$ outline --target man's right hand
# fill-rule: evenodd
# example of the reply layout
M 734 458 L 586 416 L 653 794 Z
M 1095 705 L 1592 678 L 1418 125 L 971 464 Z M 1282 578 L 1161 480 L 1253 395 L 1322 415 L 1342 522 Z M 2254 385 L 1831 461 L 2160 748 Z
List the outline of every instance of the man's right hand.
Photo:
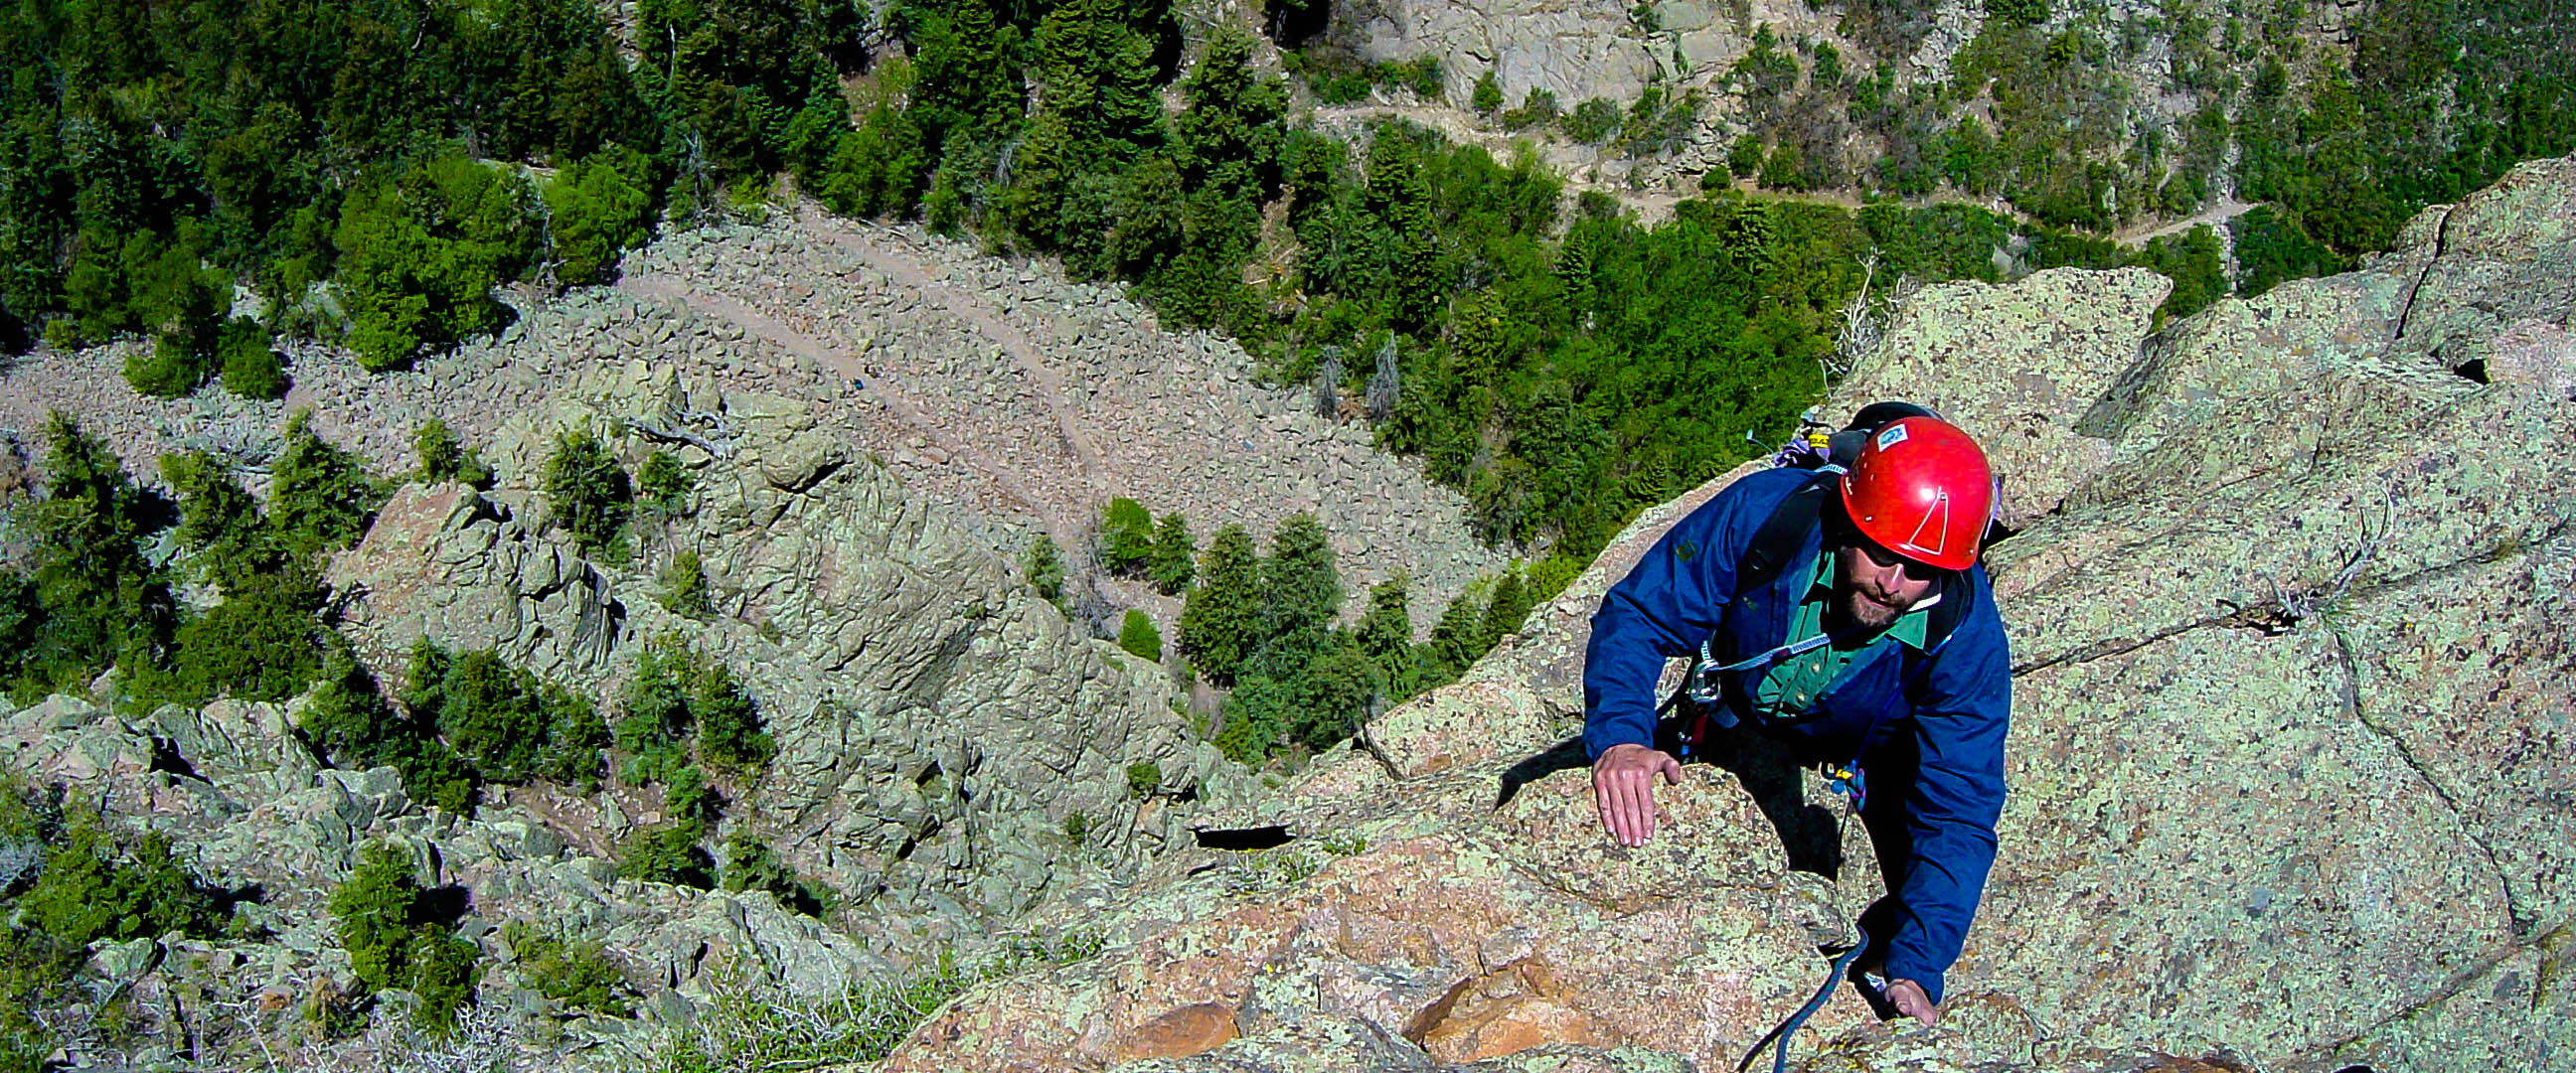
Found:
M 1641 846 L 1654 835 L 1656 823 L 1656 810 L 1653 798 L 1654 779 L 1659 775 L 1668 783 L 1677 783 L 1682 772 L 1678 761 L 1669 754 L 1638 744 L 1619 744 L 1605 751 L 1593 764 L 1593 779 L 1597 806 L 1604 825 L 1617 841 L 1628 847 Z

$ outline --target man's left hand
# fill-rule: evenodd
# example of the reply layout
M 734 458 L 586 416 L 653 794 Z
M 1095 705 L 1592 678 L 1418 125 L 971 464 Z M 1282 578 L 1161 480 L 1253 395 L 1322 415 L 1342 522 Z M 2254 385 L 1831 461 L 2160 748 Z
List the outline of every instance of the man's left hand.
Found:
M 1900 1014 L 1913 1017 L 1926 1027 L 1936 1026 L 1940 1018 L 1939 1008 L 1929 998 L 1925 989 L 1913 980 L 1897 979 L 1890 982 L 1883 994 Z

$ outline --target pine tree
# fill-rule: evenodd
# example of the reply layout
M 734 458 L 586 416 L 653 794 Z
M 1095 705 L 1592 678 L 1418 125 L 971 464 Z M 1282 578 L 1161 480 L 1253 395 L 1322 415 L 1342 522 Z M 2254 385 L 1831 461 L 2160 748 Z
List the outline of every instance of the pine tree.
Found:
M 1202 675 L 1220 685 L 1232 683 L 1244 660 L 1262 639 L 1263 597 L 1262 566 L 1250 534 L 1239 525 L 1228 524 L 1216 533 L 1198 568 L 1200 584 L 1189 592 L 1178 626 L 1178 645 Z
M 1062 599 L 1065 574 L 1064 562 L 1057 545 L 1051 535 L 1042 532 L 1033 537 L 1025 552 L 1022 565 L 1028 582 L 1042 597 L 1052 603 Z
M 1482 654 L 1477 637 L 1483 610 L 1472 594 L 1462 594 L 1451 602 L 1433 628 L 1426 650 L 1420 686 L 1428 690 L 1455 680 Z
M 1031 41 L 1040 107 L 1063 117 L 1069 144 L 1121 157 L 1150 140 L 1162 109 L 1153 89 L 1156 76 L 1153 41 L 1130 22 L 1127 0 L 1068 0 L 1055 6 L 1032 32 Z
M 1156 525 L 1152 555 L 1148 571 L 1158 590 L 1167 595 L 1177 595 L 1188 589 L 1195 578 L 1197 550 L 1184 516 L 1177 511 L 1163 516 Z
M 21 522 L 30 538 L 28 584 L 36 609 L 19 606 L 20 630 L 32 635 L 32 644 L 0 654 L 0 669 L 17 668 L 21 693 L 66 685 L 91 677 L 122 658 L 153 659 L 166 649 L 177 623 L 177 607 L 166 577 L 143 556 L 139 543 L 167 507 L 153 492 L 134 483 L 105 442 L 84 432 L 73 419 L 57 410 L 49 416 L 45 434 L 51 445 L 43 467 L 43 498 L 21 509 Z
M 1276 77 L 1264 75 L 1254 61 L 1256 42 L 1252 35 L 1239 27 L 1224 24 L 1209 36 L 1204 54 L 1181 84 L 1188 106 L 1174 119 L 1176 158 L 1185 176 L 1194 184 L 1204 184 L 1224 173 L 1253 183 L 1256 195 L 1265 198 L 1275 190 L 1280 178 L 1279 156 L 1285 141 L 1286 88 Z
M 194 554 L 193 564 L 201 574 L 228 592 L 249 584 L 254 577 L 275 570 L 286 561 L 253 497 L 238 484 L 220 461 L 200 450 L 161 456 L 160 466 L 165 483 L 179 495 L 180 521 L 175 533 L 182 547 Z
M 1415 658 L 1408 602 L 1408 578 L 1400 575 L 1371 588 L 1369 607 L 1355 634 L 1359 649 L 1379 670 L 1391 699 L 1400 700 L 1412 694 Z
M 1505 572 L 1496 585 L 1486 606 L 1477 631 L 1477 656 L 1487 652 L 1503 637 L 1517 632 L 1533 605 L 1519 571 L 1515 569 Z
M 555 452 L 546 463 L 542 485 L 551 510 L 580 545 L 592 549 L 607 544 L 629 520 L 634 492 L 628 474 L 604 445 L 584 428 L 559 435 Z
M 1118 640 L 1121 649 L 1149 661 L 1160 662 L 1162 650 L 1162 639 L 1159 630 L 1151 618 L 1141 610 L 1129 609 L 1124 614 Z
M 310 428 L 311 411 L 300 408 L 291 416 L 284 431 L 285 447 L 272 467 L 271 523 L 290 554 L 308 555 L 317 550 L 352 547 L 364 535 L 375 514 L 388 497 L 384 485 L 368 473 L 359 457 L 319 438 Z
M 699 754 L 705 762 L 734 774 L 754 772 L 776 754 L 775 742 L 763 726 L 756 705 L 726 664 L 710 659 L 692 684 L 689 708 L 698 728 Z
M 1271 554 L 1262 564 L 1262 589 L 1267 598 L 1263 632 L 1264 640 L 1329 625 L 1338 612 L 1342 594 L 1334 554 L 1325 531 L 1312 513 L 1300 512 L 1284 520 L 1273 536 Z
M 1118 497 L 1111 500 L 1105 512 L 1101 528 L 1102 553 L 1104 562 L 1111 572 L 1120 576 L 1135 577 L 1147 572 L 1157 551 L 1152 517 L 1134 498 Z

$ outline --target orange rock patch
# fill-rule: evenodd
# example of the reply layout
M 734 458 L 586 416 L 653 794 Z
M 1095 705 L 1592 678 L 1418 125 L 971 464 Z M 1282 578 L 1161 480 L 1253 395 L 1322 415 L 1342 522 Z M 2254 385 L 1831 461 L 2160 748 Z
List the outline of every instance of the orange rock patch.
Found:
M 1208 1052 L 1239 1035 L 1233 1009 L 1217 1003 L 1200 1003 L 1176 1008 L 1131 1029 L 1119 1043 L 1117 1054 L 1119 1061 L 1184 1058 Z

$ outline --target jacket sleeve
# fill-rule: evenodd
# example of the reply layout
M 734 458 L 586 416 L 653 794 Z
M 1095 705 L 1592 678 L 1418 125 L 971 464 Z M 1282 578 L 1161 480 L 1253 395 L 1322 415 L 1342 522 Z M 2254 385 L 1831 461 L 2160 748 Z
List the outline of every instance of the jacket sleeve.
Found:
M 2006 795 L 2003 763 L 2010 708 L 2010 656 L 2007 642 L 1981 567 L 1972 572 L 1975 597 L 1980 603 L 1936 656 L 1913 712 L 1919 765 L 1906 809 L 1913 856 L 1897 900 L 1902 909 L 1888 949 L 1887 976 L 1919 982 L 1936 1003 L 1944 996 L 1946 971 L 1957 959 L 1998 849 L 1995 829 Z
M 1778 498 L 1753 494 L 1759 482 L 1750 477 L 1724 490 L 1668 530 L 1629 573 L 1606 593 L 1592 620 L 1584 673 L 1586 755 L 1595 759 L 1615 744 L 1652 744 L 1657 703 L 1656 689 L 1666 658 L 1692 656 L 1715 629 L 1734 588 L 1735 565 L 1750 537 L 1744 517 L 1759 505 L 1755 500 Z

